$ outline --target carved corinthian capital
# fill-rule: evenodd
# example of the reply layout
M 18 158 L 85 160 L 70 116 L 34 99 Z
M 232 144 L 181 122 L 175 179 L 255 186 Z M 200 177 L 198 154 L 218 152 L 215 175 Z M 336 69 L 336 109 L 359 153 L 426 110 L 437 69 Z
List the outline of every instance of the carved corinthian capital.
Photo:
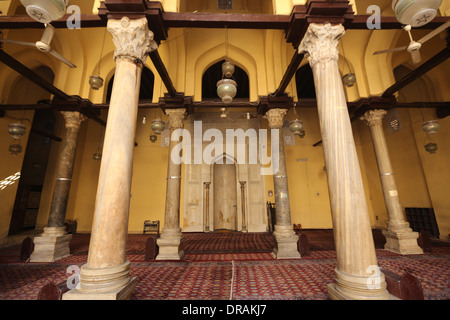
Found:
M 65 127 L 68 128 L 72 127 L 73 128 L 79 128 L 81 124 L 82 121 L 86 120 L 86 117 L 82 114 L 80 112 L 74 111 L 65 111 L 61 112 L 64 117 L 65 121 Z
M 371 110 L 367 111 L 364 115 L 360 117 L 360 120 L 363 120 L 370 127 L 379 125 L 380 127 L 382 124 L 383 116 L 387 114 L 387 111 L 383 109 L 377 109 L 375 110 Z
M 344 35 L 345 31 L 344 27 L 342 25 L 320 24 L 311 23 L 298 49 L 299 54 L 307 53 L 309 57 L 309 62 L 312 66 L 319 62 L 327 62 L 331 60 L 338 61 L 339 53 L 337 47 L 340 38 Z
M 276 109 L 271 109 L 267 111 L 264 117 L 268 120 L 270 129 L 271 128 L 281 128 L 283 125 L 283 118 L 287 111 L 287 109 L 283 109 L 275 108 Z
M 170 129 L 174 129 L 183 128 L 184 126 L 184 120 L 186 116 L 186 109 L 182 108 L 179 108 L 175 109 L 167 109 L 165 110 L 167 117 L 168 115 L 169 125 Z
M 154 33 L 148 29 L 147 18 L 135 19 L 132 20 L 127 17 L 123 17 L 119 20 L 115 19 L 108 19 L 107 30 L 111 33 L 115 47 L 114 58 L 116 58 L 120 56 L 129 57 L 133 59 L 137 59 L 144 63 L 148 53 L 157 50 L 158 46 L 154 40 Z

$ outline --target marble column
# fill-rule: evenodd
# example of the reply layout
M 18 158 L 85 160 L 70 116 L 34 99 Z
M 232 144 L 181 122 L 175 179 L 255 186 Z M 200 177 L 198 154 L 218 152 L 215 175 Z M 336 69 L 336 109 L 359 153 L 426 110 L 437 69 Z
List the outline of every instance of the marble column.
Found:
M 387 229 L 382 231 L 386 239 L 385 249 L 391 251 L 402 254 L 422 254 L 423 250 L 418 246 L 417 239 L 419 234 L 411 229 L 408 222 L 405 220 L 403 210 L 399 200 L 398 192 L 393 170 L 390 159 L 387 145 L 382 125 L 383 118 L 387 111 L 380 109 L 367 111 L 360 119 L 369 126 L 378 166 L 388 217 Z
M 246 224 L 245 203 L 246 205 L 245 198 L 245 187 L 246 181 L 239 181 L 241 190 L 241 202 L 242 220 L 242 232 L 248 232 Z
M 278 145 L 279 151 L 279 157 L 278 168 L 274 167 L 274 170 L 279 169 L 273 174 L 274 184 L 276 219 L 275 229 L 273 233 L 276 241 L 276 247 L 274 248 L 273 255 L 278 259 L 295 259 L 300 258 L 300 254 L 298 251 L 298 235 L 295 234 L 291 220 L 288 185 L 286 165 L 284 143 L 284 136 L 282 133 L 283 119 L 288 109 L 282 109 L 276 108 L 267 111 L 265 117 L 268 121 L 271 131 L 275 130 L 279 130 L 279 141 Z M 277 147 L 272 145 L 272 156 L 274 153 L 273 148 Z
M 210 213 L 209 206 L 210 200 L 209 202 L 210 192 L 210 186 L 211 182 L 204 182 L 205 190 L 205 222 L 204 231 L 206 232 L 210 232 L 209 221 L 209 215 Z
M 64 117 L 66 130 L 60 157 L 57 164 L 56 173 L 56 179 L 47 226 L 44 228 L 44 232 L 34 239 L 35 248 L 30 258 L 30 262 L 52 262 L 61 259 L 70 255 L 69 243 L 72 238 L 72 234 L 68 234 L 64 225 L 67 205 L 68 201 L 72 176 L 75 157 L 81 122 L 87 118 L 78 112 L 62 112 Z
M 114 82 L 107 120 L 99 177 L 88 257 L 87 263 L 81 267 L 80 276 L 80 281 L 77 287 L 63 295 L 63 299 L 92 299 L 112 300 L 129 299 L 136 284 L 136 278 L 130 275 L 130 263 L 126 258 L 126 253 L 133 158 L 141 72 L 147 56 L 148 52 L 157 48 L 152 32 L 148 29 L 146 18 L 131 20 L 125 16 L 121 20 L 113 19 L 108 20 L 107 28 L 112 36 L 115 47 L 114 57 L 116 65 Z
M 338 66 L 338 41 L 344 33 L 343 25 L 319 24 L 311 23 L 308 28 L 304 38 L 299 47 L 299 53 L 304 53 L 309 60 L 313 73 L 317 103 L 326 167 L 335 243 L 337 256 L 337 266 L 335 270 L 335 283 L 328 284 L 328 293 L 332 299 L 389 299 L 384 276 L 378 266 L 366 199 L 350 120 L 342 81 Z
M 180 209 L 181 173 L 182 165 L 174 162 L 171 156 L 173 148 L 179 144 L 179 141 L 173 141 L 171 140 L 169 146 L 168 168 L 167 173 L 166 196 L 164 224 L 160 238 L 157 239 L 157 243 L 159 247 L 159 253 L 156 259 L 159 260 L 180 260 L 184 255 L 181 245 L 183 239 L 180 226 Z M 175 109 L 166 109 L 166 115 L 168 116 L 170 132 L 171 137 L 175 130 L 184 128 L 184 122 L 186 115 L 186 108 L 177 108 Z

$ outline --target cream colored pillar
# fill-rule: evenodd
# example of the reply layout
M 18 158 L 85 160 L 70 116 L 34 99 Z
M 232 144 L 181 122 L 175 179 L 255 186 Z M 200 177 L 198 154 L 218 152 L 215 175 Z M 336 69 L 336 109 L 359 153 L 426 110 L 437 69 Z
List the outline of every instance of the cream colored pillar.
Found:
M 394 174 L 390 159 L 386 141 L 382 125 L 383 118 L 387 111 L 380 109 L 367 111 L 360 119 L 366 122 L 370 129 L 381 180 L 382 187 L 389 220 L 387 229 L 382 231 L 386 239 L 385 249 L 402 254 L 422 254 L 423 250 L 417 244 L 418 233 L 411 230 L 409 223 L 405 220 L 402 207 L 400 203 Z
M 132 20 L 123 16 L 121 20 L 109 19 L 107 27 L 112 36 L 115 46 L 115 58 L 116 64 L 115 77 L 109 109 L 97 191 L 90 243 L 87 263 L 81 267 L 80 282 L 77 287 L 64 294 L 63 299 L 95 299 L 110 300 L 129 299 L 136 282 L 136 278 L 130 276 L 130 263 L 126 258 L 126 253 L 133 156 L 138 106 L 139 89 L 141 72 L 147 56 L 148 52 L 157 48 L 152 33 L 147 26 L 147 18 Z
M 66 130 L 60 157 L 58 160 L 56 172 L 56 181 L 53 194 L 47 227 L 44 228 L 44 232 L 34 239 L 35 248 L 30 258 L 30 262 L 52 262 L 61 259 L 70 255 L 69 243 L 72 238 L 72 234 L 68 234 L 64 225 L 68 199 L 69 195 L 73 169 L 81 122 L 87 118 L 78 112 L 62 112 L 64 117 Z
M 342 81 L 338 66 L 338 41 L 344 33 L 343 25 L 319 24 L 311 23 L 299 47 L 299 53 L 306 53 L 313 72 L 321 132 L 325 159 L 337 257 L 337 267 L 335 271 L 335 283 L 328 284 L 328 293 L 332 299 L 387 299 L 389 295 L 386 289 L 384 274 L 379 270 L 360 169 Z
M 157 243 L 159 247 L 159 253 L 156 259 L 159 260 L 179 260 L 185 255 L 181 248 L 182 236 L 180 225 L 180 214 L 181 168 L 181 163 L 175 163 L 172 158 L 172 150 L 180 142 L 171 140 L 169 146 L 168 169 L 167 173 L 166 198 L 164 222 L 164 227 L 162 230 L 160 238 L 157 239 Z M 166 109 L 166 114 L 168 117 L 171 137 L 174 131 L 184 127 L 184 120 L 186 116 L 186 108 L 178 108 L 176 109 Z
M 276 108 L 268 110 L 264 117 L 268 119 L 270 130 L 279 130 L 279 141 L 278 145 L 279 151 L 279 163 L 277 170 L 273 175 L 275 196 L 276 220 L 274 234 L 276 242 L 276 247 L 274 248 L 273 255 L 279 259 L 296 259 L 300 258 L 300 254 L 298 251 L 298 236 L 295 234 L 291 220 L 288 185 L 286 165 L 284 143 L 284 137 L 282 133 L 283 119 L 288 109 L 280 109 Z M 272 156 L 274 153 L 273 149 L 277 146 L 272 146 Z

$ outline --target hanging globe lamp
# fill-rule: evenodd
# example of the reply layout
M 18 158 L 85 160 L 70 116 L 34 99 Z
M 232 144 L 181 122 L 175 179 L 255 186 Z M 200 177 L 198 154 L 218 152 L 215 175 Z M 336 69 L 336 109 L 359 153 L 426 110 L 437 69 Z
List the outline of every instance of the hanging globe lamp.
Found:
M 8 125 L 8 133 L 15 139 L 21 139 L 21 138 L 26 132 L 26 128 L 23 124 L 19 123 L 13 123 Z

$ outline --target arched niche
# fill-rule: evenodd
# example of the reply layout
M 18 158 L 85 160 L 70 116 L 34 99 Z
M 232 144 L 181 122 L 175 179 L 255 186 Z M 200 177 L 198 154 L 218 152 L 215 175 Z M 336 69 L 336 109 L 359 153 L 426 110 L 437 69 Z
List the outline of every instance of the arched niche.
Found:
M 153 95 L 154 89 L 155 77 L 152 71 L 148 67 L 144 67 L 142 71 L 141 78 L 140 88 L 139 93 L 139 100 L 153 100 Z M 106 103 L 110 102 L 112 91 L 114 80 L 114 76 L 113 74 L 108 83 L 106 90 Z
M 316 95 L 314 82 L 313 73 L 309 63 L 307 63 L 298 69 L 295 74 L 296 90 L 298 99 L 307 98 L 316 98 Z
M 215 100 L 220 98 L 217 95 L 217 82 L 222 79 L 222 65 L 226 60 L 221 60 L 208 68 L 204 73 L 202 79 L 202 100 Z M 249 100 L 249 79 L 247 73 L 243 69 L 238 66 L 235 66 L 235 72 L 233 75 L 233 80 L 235 80 L 237 84 L 237 92 L 235 100 Z
M 211 175 L 210 180 L 212 184 L 213 198 L 213 230 L 215 231 L 226 230 L 237 231 L 238 225 L 238 213 L 240 206 L 238 206 L 238 189 L 239 173 L 236 159 L 225 153 L 216 157 L 211 164 Z M 239 214 L 243 214 L 240 211 Z

